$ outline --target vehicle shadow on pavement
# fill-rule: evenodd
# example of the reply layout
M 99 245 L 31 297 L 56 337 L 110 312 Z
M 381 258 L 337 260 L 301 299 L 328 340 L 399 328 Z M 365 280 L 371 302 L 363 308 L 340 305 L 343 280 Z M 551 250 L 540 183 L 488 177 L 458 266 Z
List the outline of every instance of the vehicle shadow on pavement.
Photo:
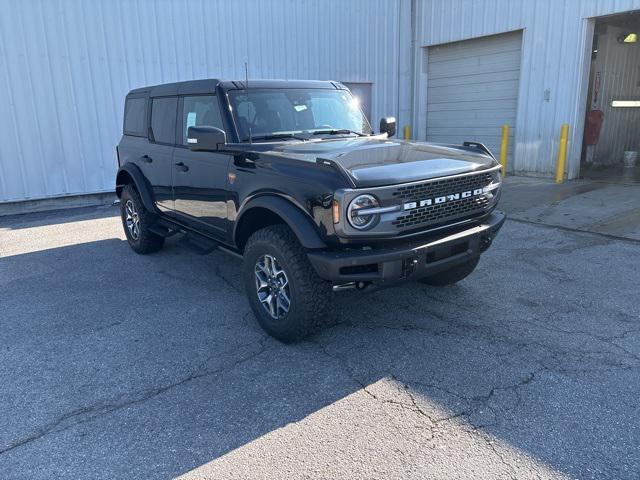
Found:
M 640 364 L 638 309 L 625 282 L 636 274 L 625 259 L 637 254 L 639 246 L 521 224 L 508 224 L 473 276 L 456 286 L 438 289 L 412 284 L 363 295 L 349 291 L 335 296 L 335 324 L 297 345 L 284 345 L 264 335 L 253 318 L 241 288 L 238 260 L 220 253 L 200 257 L 171 241 L 161 253 L 147 256 L 134 255 L 123 240 L 114 238 L 0 258 L 1 317 L 0 324 L 0 403 L 3 407 L 0 434 L 0 476 L 7 478 L 95 477 L 162 478 L 183 474 L 244 478 L 273 467 L 314 471 L 350 452 L 349 471 L 355 476 L 367 476 L 367 465 L 376 464 L 380 473 L 416 461 L 423 473 L 447 466 L 440 474 L 477 475 L 478 467 L 513 477 L 598 474 L 598 478 L 632 478 L 640 466 L 637 398 L 640 390 L 637 372 Z M 620 288 L 601 290 L 615 279 Z

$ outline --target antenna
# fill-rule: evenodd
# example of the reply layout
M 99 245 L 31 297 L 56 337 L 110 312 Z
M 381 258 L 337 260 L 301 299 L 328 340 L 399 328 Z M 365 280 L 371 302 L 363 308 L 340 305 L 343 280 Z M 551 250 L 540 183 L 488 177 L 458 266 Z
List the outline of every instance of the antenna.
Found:
M 247 119 L 248 121 L 249 113 L 249 104 L 250 100 L 249 95 L 249 90 L 248 69 L 248 62 L 245 62 L 245 87 L 247 91 Z M 251 145 L 252 141 L 252 134 L 251 123 L 248 122 L 249 132 L 249 142 Z

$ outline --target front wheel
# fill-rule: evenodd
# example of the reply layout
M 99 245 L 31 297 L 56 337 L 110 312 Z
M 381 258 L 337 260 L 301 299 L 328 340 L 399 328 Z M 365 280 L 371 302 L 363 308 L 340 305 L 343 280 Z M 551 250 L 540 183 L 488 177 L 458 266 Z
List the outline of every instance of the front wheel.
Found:
M 448 270 L 423 278 L 419 280 L 422 283 L 433 286 L 445 286 L 454 284 L 464 279 L 474 271 L 479 262 L 480 257 L 478 256 L 462 264 L 454 267 Z
M 306 257 L 304 250 L 291 230 L 286 225 L 274 225 L 257 231 L 250 237 L 245 248 L 243 264 L 243 278 L 249 302 L 253 312 L 262 328 L 272 336 L 283 342 L 288 343 L 300 340 L 319 328 L 327 320 L 330 311 L 331 285 L 318 276 Z

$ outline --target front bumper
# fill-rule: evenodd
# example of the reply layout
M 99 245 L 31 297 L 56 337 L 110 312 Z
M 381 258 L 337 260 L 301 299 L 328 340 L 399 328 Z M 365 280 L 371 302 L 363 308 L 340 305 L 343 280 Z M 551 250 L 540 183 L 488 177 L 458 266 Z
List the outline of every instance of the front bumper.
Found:
M 441 272 L 477 257 L 488 248 L 507 218 L 503 212 L 495 211 L 475 226 L 433 238 L 419 242 L 407 243 L 385 249 L 313 251 L 307 253 L 309 260 L 320 277 L 337 285 L 355 282 L 392 283 L 413 278 L 420 278 Z

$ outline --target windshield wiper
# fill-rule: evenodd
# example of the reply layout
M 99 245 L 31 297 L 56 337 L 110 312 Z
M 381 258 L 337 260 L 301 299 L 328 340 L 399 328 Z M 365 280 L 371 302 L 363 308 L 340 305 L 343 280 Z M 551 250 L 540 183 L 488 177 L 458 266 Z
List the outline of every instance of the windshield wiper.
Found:
M 299 140 L 308 140 L 308 137 L 304 137 L 289 133 L 284 133 L 280 134 L 273 134 L 256 136 L 252 136 L 250 139 L 254 141 L 259 140 L 274 140 L 291 138 Z M 245 138 L 244 141 L 249 141 L 249 138 Z
M 320 130 L 314 131 L 312 135 L 320 135 L 322 134 L 331 135 L 354 134 L 358 136 L 367 136 L 369 135 L 363 133 L 348 129 L 333 129 L 331 130 Z

